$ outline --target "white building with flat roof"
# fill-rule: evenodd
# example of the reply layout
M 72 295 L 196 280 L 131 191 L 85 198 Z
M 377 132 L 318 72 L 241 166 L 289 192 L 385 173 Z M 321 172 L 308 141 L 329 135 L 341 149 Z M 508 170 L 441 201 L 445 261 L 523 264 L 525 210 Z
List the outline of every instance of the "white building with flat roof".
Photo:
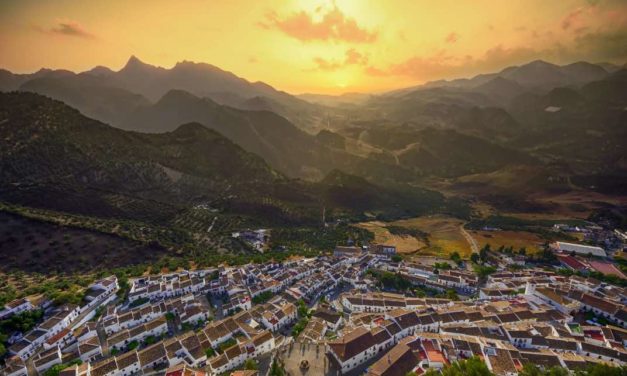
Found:
M 594 256 L 602 257 L 606 257 L 607 255 L 604 249 L 600 247 L 571 243 L 562 242 L 556 242 L 557 249 L 563 252 L 568 252 L 566 253 L 574 252 L 581 255 L 586 255 L 591 254 Z

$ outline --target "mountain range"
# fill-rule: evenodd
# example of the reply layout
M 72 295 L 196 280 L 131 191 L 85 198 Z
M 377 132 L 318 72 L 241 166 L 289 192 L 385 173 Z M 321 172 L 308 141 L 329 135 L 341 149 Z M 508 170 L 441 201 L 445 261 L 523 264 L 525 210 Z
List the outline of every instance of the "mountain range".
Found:
M 430 211 L 445 205 L 445 199 L 437 193 L 415 188 L 393 189 L 371 184 L 354 184 L 357 178 L 336 170 L 320 182 L 314 183 L 291 179 L 272 168 L 260 157 L 243 149 L 220 134 L 198 123 L 182 124 L 172 131 L 152 134 L 121 130 L 88 118 L 66 104 L 32 93 L 0 93 L 0 146 L 4 153 L 0 165 L 0 198 L 11 203 L 57 211 L 100 217 L 123 218 L 163 225 L 169 223 L 180 213 L 195 205 L 208 205 L 226 215 L 237 215 L 265 224 L 319 224 L 322 207 L 326 207 L 330 215 L 361 216 L 366 210 L 375 215 L 407 215 Z M 364 199 L 341 201 L 336 198 L 354 194 Z
M 172 90 L 182 90 L 197 96 L 209 98 L 218 103 L 242 109 L 253 110 L 269 110 L 280 114 L 306 126 L 315 121 L 318 114 L 317 106 L 276 89 L 262 82 L 250 82 L 231 73 L 209 64 L 183 61 L 168 69 L 144 63 L 133 55 L 119 72 L 100 66 L 78 74 L 67 71 L 43 69 L 33 74 L 13 74 L 5 70 L 0 70 L 0 91 L 24 90 L 38 92 L 60 99 L 85 111 L 87 115 L 114 122 L 118 105 L 134 106 L 155 102 Z
M 560 66 L 540 60 L 536 60 L 520 66 L 514 66 L 505 68 L 499 72 L 486 74 L 481 74 L 469 79 L 444 80 L 428 82 L 425 87 L 443 86 L 475 88 L 497 78 L 507 79 L 525 87 L 542 88 L 550 88 L 561 86 L 578 85 L 601 79 L 612 73 L 625 68 L 620 66 L 608 63 L 594 64 L 582 61 Z
M 593 189 L 599 185 L 588 182 L 625 175 L 627 168 L 625 142 L 627 70 L 615 65 L 580 62 L 562 66 L 538 61 L 467 79 L 431 82 L 424 85 L 376 95 L 349 94 L 337 97 L 312 95 L 293 96 L 261 82 L 251 82 L 209 64 L 182 62 L 169 69 L 153 66 L 132 57 L 119 72 L 101 66 L 78 74 L 62 70 L 43 70 L 26 76 L 0 70 L 0 90 L 34 92 L 62 101 L 88 117 L 127 131 L 142 132 L 145 140 L 178 133 L 182 124 L 195 124 L 211 130 L 249 152 L 262 158 L 274 173 L 288 178 L 297 178 L 312 182 L 323 182 L 326 176 L 337 171 L 361 178 L 380 187 L 395 189 L 419 186 L 431 178 L 457 179 L 470 174 L 492 173 L 518 166 L 528 166 L 546 171 L 547 175 L 572 176 L 571 182 L 581 182 L 577 189 Z M 621 184 L 605 188 L 606 193 L 623 193 Z

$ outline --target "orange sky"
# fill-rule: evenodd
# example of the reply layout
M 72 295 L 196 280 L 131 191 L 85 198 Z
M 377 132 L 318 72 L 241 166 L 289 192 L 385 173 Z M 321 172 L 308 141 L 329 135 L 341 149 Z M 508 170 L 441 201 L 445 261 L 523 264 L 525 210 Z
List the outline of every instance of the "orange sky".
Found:
M 211 63 L 252 81 L 260 80 L 292 93 L 312 92 L 327 93 L 378 91 L 408 86 L 435 79 L 461 77 L 494 70 L 540 58 L 557 63 L 566 63 L 582 60 L 594 62 L 606 61 L 623 64 L 627 61 L 627 0 L 493 0 L 380 0 L 311 1 L 245 0 L 214 1 L 210 0 L 88 0 L 1 0 L 0 5 L 0 67 L 16 72 L 31 72 L 43 67 L 83 71 L 100 64 L 119 70 L 133 53 L 147 63 L 169 67 L 182 60 Z

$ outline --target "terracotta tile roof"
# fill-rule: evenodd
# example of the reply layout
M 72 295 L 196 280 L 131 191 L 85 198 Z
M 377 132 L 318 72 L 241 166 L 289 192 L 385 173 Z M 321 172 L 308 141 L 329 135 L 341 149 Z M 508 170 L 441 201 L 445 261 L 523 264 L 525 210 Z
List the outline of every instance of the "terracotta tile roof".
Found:
M 328 344 L 330 348 L 340 360 L 345 361 L 363 352 L 367 349 L 375 345 L 376 343 L 372 334 L 368 330 L 363 327 L 359 327 L 340 339 L 340 340 L 329 342 Z
M 138 356 L 142 367 L 145 367 L 146 365 L 164 358 L 166 358 L 166 352 L 163 343 L 158 343 L 153 345 L 138 352 Z
M 139 361 L 138 355 L 136 351 L 132 351 L 116 357 L 116 361 L 119 369 L 121 370 L 135 363 L 138 363 Z
M 239 344 L 236 344 L 224 350 L 224 354 L 229 358 L 227 359 L 232 359 L 237 357 L 243 353 Z
M 513 360 L 509 351 L 504 349 L 497 348 L 491 347 L 485 351 L 487 357 L 489 362 L 492 367 L 492 371 L 497 375 L 504 375 L 510 373 L 517 373 L 516 365 Z
M 271 332 L 266 330 L 257 335 L 252 338 L 252 341 L 255 346 L 259 346 L 268 341 L 272 339 L 273 336 Z
M 592 307 L 608 313 L 613 314 L 617 312 L 619 307 L 615 304 L 606 300 L 593 296 L 589 294 L 583 294 L 582 301 L 585 304 Z
M 409 372 L 418 364 L 419 360 L 418 356 L 406 344 L 400 343 L 394 347 L 386 354 L 375 363 L 369 367 L 368 375 L 373 376 L 404 376 Z
M 117 369 L 117 365 L 114 358 L 110 358 L 105 360 L 104 360 L 93 365 L 90 371 L 90 376 L 103 376 Z
M 216 369 L 221 367 L 227 364 L 228 362 L 226 355 L 222 354 L 221 356 L 215 357 L 210 361 L 210 365 L 212 369 Z

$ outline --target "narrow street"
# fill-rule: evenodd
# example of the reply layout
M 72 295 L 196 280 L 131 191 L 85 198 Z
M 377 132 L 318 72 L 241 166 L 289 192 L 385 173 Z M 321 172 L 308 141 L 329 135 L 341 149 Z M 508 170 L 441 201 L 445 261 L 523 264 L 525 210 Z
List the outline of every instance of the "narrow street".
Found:
M 107 337 L 106 333 L 103 326 L 102 322 L 99 322 L 96 327 L 98 336 L 100 343 L 103 357 L 108 357 L 110 354 L 110 350 L 108 346 Z
M 221 296 L 211 295 L 210 301 L 208 297 L 208 303 L 210 307 L 214 307 L 216 308 L 211 308 L 214 314 L 214 320 L 219 320 L 224 318 L 222 311 L 222 306 L 223 304 Z
M 182 332 L 181 327 L 181 323 L 180 318 L 178 315 L 174 315 L 174 320 L 169 320 L 167 321 L 168 331 L 168 335 L 171 336 L 175 336 L 181 333 Z
M 33 360 L 33 356 L 25 361 L 26 369 L 27 367 L 28 376 L 37 376 L 38 374 L 35 368 Z

